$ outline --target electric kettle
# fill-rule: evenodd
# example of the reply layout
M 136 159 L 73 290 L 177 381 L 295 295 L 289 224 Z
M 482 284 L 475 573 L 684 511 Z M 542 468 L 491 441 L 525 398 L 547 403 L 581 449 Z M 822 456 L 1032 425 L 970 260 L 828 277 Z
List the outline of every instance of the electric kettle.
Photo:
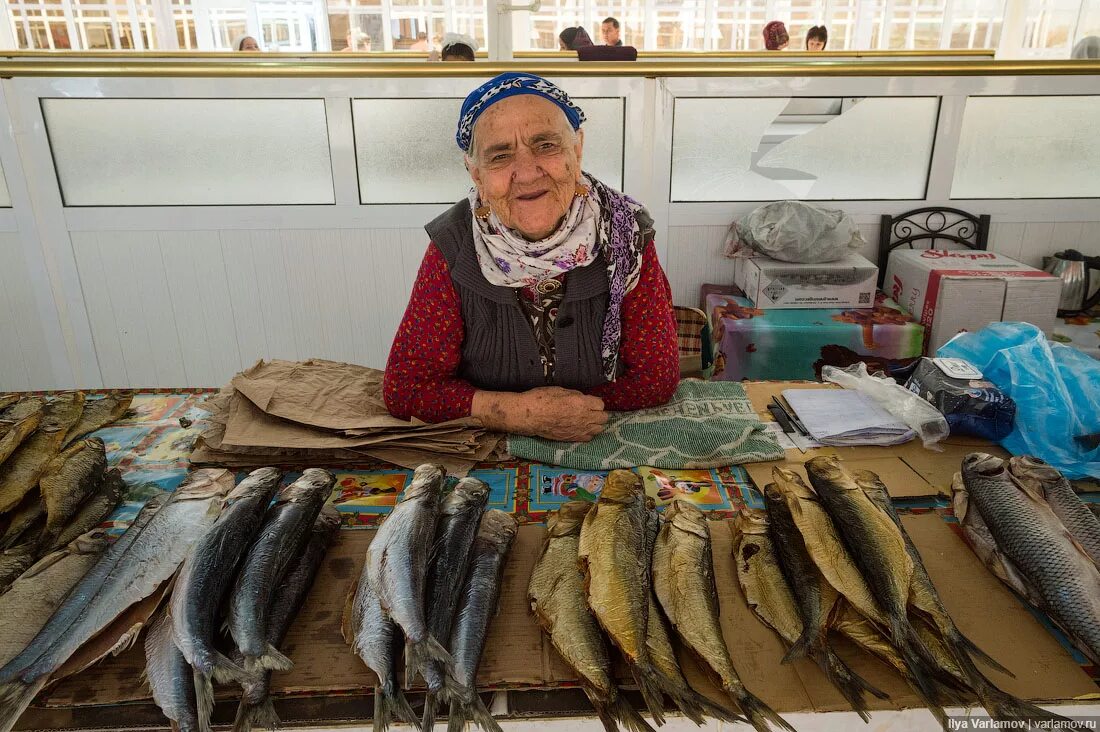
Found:
M 1089 257 L 1076 250 L 1070 249 L 1043 259 L 1043 270 L 1061 279 L 1063 283 L 1058 313 L 1060 317 L 1091 309 L 1100 303 L 1100 287 L 1090 296 L 1094 284 L 1100 285 L 1100 257 Z M 1091 276 L 1093 269 L 1098 273 L 1096 279 Z

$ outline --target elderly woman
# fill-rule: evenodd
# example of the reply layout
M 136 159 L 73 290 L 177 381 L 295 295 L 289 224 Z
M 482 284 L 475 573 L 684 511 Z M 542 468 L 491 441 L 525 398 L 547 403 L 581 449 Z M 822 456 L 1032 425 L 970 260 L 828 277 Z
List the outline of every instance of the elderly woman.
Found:
M 631 410 L 662 404 L 672 397 L 679 380 L 676 334 L 669 285 L 655 254 L 651 217 L 642 205 L 582 171 L 584 114 L 565 92 L 542 77 L 506 72 L 471 92 L 462 105 L 456 138 L 474 185 L 468 196 L 425 227 L 431 239 L 404 316 L 392 345 L 384 379 L 384 399 L 392 415 L 434 422 L 473 416 L 492 429 L 570 441 L 587 441 L 604 428 L 608 410 Z

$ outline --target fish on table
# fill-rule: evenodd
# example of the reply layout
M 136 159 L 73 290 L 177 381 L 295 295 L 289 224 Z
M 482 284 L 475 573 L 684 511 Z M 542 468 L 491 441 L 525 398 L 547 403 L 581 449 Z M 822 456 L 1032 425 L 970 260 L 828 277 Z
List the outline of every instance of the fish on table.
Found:
M 67 544 L 81 534 L 97 526 L 109 516 L 127 494 L 128 488 L 119 469 L 111 469 L 106 472 L 97 492 L 86 500 L 76 513 L 53 540 L 52 544 L 47 548 L 51 551 Z M 40 546 L 44 544 L 48 536 L 40 534 L 38 540 Z
M 87 499 L 98 491 L 104 480 L 107 462 L 104 444 L 98 437 L 75 441 L 49 463 L 39 481 L 39 488 L 45 509 L 46 523 L 38 541 L 49 546 L 64 530 L 69 521 L 79 512 Z
M 212 679 L 217 675 L 220 680 L 241 679 L 245 671 L 216 648 L 221 608 L 239 565 L 248 552 L 282 476 L 281 470 L 265 466 L 253 471 L 226 495 L 226 505 L 209 531 L 196 542 L 177 575 L 170 602 L 171 639 L 193 672 L 199 719 L 204 726 L 208 726 L 213 704 Z
M 58 395 L 42 407 L 42 417 L 37 429 L 27 437 L 0 466 L 0 514 L 6 513 L 18 506 L 23 497 L 37 486 L 39 480 L 51 462 L 61 451 L 69 431 L 79 419 L 83 408 L 84 394 L 78 391 Z
M 665 614 L 683 642 L 714 676 L 737 710 L 760 732 L 768 732 L 773 726 L 793 732 L 793 728 L 772 709 L 748 690 L 737 673 L 721 630 L 717 592 L 714 574 L 710 535 L 705 515 L 697 506 L 677 499 L 666 507 L 664 521 L 656 542 L 652 569 L 654 589 Z
M 434 547 L 427 574 L 425 606 L 429 633 L 437 639 L 449 638 L 452 623 L 457 607 L 467 569 L 469 556 L 489 495 L 489 486 L 478 479 L 466 477 L 460 480 L 442 502 L 433 543 Z M 446 668 L 439 661 L 429 660 L 422 669 L 427 689 L 421 728 L 431 729 L 436 717 L 438 696 L 443 692 L 446 679 Z
M 506 512 L 493 509 L 483 513 L 470 553 L 469 566 L 459 594 L 458 611 L 453 623 L 448 647 L 453 659 L 453 676 L 447 686 L 446 697 L 450 704 L 448 732 L 462 732 L 470 721 L 488 732 L 501 732 L 501 728 L 486 708 L 477 693 L 476 676 L 492 619 L 496 615 L 506 559 L 517 531 L 517 521 Z
M 316 518 L 305 547 L 292 563 L 272 600 L 268 630 L 268 641 L 274 648 L 280 646 L 304 603 L 328 549 L 335 540 L 340 528 L 339 512 L 330 504 L 325 504 Z M 247 675 L 242 679 L 242 698 L 234 721 L 233 732 L 250 732 L 254 725 L 274 729 L 280 724 L 270 697 L 271 670 L 261 670 Z M 233 660 L 240 664 L 244 659 L 236 652 Z
M 330 496 L 336 477 L 325 469 L 309 468 L 295 482 L 279 491 L 274 504 L 266 512 L 259 532 L 242 562 L 230 596 L 227 623 L 234 642 L 242 654 L 244 670 L 288 670 L 293 664 L 268 641 L 271 600 L 293 560 L 302 550 L 318 514 Z
M 71 443 L 113 423 L 124 416 L 131 406 L 133 395 L 109 395 L 99 399 L 92 399 L 85 401 L 83 410 L 80 419 L 71 429 L 66 440 L 66 446 Z
M 1032 495 L 1042 496 L 1073 537 L 1085 550 L 1095 563 L 1100 564 L 1100 520 L 1081 500 L 1067 479 L 1055 468 L 1037 457 L 1025 456 L 1016 456 L 1009 459 L 1009 471 L 1018 484 L 1027 488 Z
M 620 724 L 633 732 L 652 732 L 652 728 L 620 692 L 611 675 L 611 667 L 607 647 L 597 622 L 588 609 L 582 574 L 577 566 L 580 531 L 585 516 L 594 504 L 587 501 L 570 501 L 563 504 L 547 521 L 547 536 L 529 582 L 527 597 L 537 621 L 565 662 L 578 674 L 583 688 L 606 732 L 617 732 Z
M 70 656 L 135 603 L 149 596 L 175 573 L 195 542 L 212 526 L 221 510 L 224 497 L 233 486 L 232 475 L 224 470 L 201 470 L 193 473 L 169 496 L 159 495 L 149 500 L 125 533 L 104 552 L 24 649 L 0 669 L 0 732 L 8 732 L 37 693 Z
M 196 696 L 196 686 L 192 668 L 177 646 L 174 638 L 172 617 L 167 609 L 161 609 L 151 623 L 144 642 L 144 649 L 146 661 L 146 676 L 154 702 L 171 722 L 174 732 L 206 732 L 210 729 L 208 721 L 201 721 Z

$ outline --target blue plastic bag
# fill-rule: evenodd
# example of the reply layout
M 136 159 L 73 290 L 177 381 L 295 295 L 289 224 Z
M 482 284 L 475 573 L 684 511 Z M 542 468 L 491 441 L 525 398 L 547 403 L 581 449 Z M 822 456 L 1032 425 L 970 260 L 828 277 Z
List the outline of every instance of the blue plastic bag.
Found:
M 1067 478 L 1100 477 L 1100 447 L 1089 450 L 1074 438 L 1100 433 L 1100 362 L 1070 347 L 1048 341 L 1040 329 L 1025 323 L 995 323 L 977 332 L 961 334 L 937 350 L 937 356 L 963 358 L 979 368 L 985 377 L 1014 400 L 1017 406 L 1015 428 L 1000 444 L 1012 454 L 1037 456 L 1059 469 Z

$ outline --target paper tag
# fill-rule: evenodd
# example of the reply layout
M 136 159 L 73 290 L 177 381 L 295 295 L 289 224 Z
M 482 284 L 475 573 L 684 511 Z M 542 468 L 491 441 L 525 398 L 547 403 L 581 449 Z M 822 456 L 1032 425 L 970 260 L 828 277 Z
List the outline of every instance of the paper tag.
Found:
M 971 364 L 963 359 L 957 358 L 933 358 L 932 361 L 947 377 L 957 379 L 968 380 L 983 379 L 983 373 Z

